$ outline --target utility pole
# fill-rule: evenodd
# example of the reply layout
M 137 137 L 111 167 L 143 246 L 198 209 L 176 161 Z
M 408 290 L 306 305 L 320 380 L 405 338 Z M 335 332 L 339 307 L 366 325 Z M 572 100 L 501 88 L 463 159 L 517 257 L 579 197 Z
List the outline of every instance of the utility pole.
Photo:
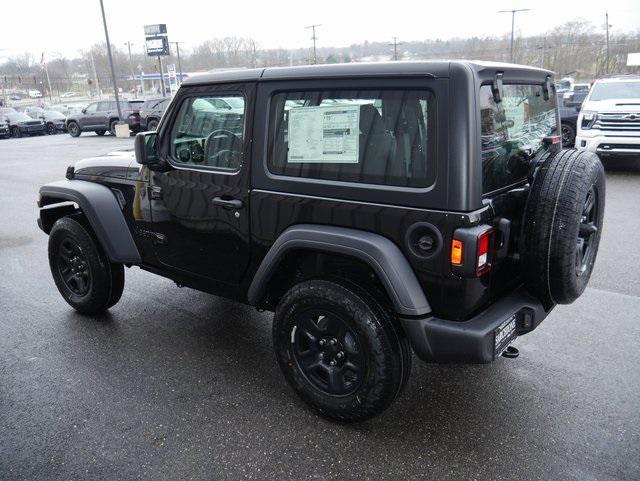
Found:
M 178 61 L 178 69 L 179 73 L 178 78 L 178 84 L 179 86 L 182 80 L 182 74 L 181 59 L 180 55 L 179 44 L 185 42 L 181 42 L 175 41 L 177 42 L 170 42 L 175 44 L 176 46 L 176 50 Z
M 512 27 L 511 31 L 510 52 L 510 62 L 513 63 L 514 61 L 514 43 L 515 21 L 515 14 L 519 12 L 529 11 L 532 9 L 515 9 L 511 10 L 502 10 L 497 13 L 512 13 Z
M 108 57 L 110 66 L 111 74 L 113 85 L 116 104 L 117 105 L 118 115 L 120 122 L 123 122 L 122 117 L 122 113 L 120 104 L 118 91 L 113 63 L 111 48 L 109 37 L 105 13 L 103 4 L 103 0 L 100 0 L 100 4 L 105 34 L 107 49 Z
M 131 48 L 132 42 L 128 41 L 124 43 L 128 46 L 129 63 L 132 80 L 135 86 L 135 73 L 132 60 Z M 135 98 L 137 98 L 137 89 L 135 89 Z
M 49 96 L 51 102 L 53 101 L 52 98 L 52 91 L 50 79 L 48 71 L 47 63 L 45 62 L 43 62 L 43 66 L 45 71 L 47 83 L 48 84 Z
M 159 68 L 161 85 L 162 93 L 162 98 L 166 97 L 165 86 L 163 69 L 161 57 L 162 56 L 158 55 Z
M 389 45 L 392 45 L 394 49 L 394 61 L 397 61 L 398 59 L 397 45 L 401 45 L 405 42 L 398 42 L 398 37 L 394 36 L 393 38 L 392 36 L 393 41 L 394 42 Z
M 547 47 L 546 42 L 546 37 L 547 36 L 543 37 L 543 43 L 542 47 L 538 47 L 541 51 L 540 64 L 540 68 L 544 68 L 544 61 Z
M 605 14 L 605 18 L 606 40 L 606 54 L 605 73 L 609 74 L 609 61 L 610 57 L 609 42 L 609 27 L 611 26 L 609 23 L 608 16 L 608 12 L 606 12 Z
M 96 69 L 93 55 L 91 50 L 88 52 L 90 53 L 90 57 L 93 74 L 96 86 L 96 92 L 98 99 L 101 97 L 101 94 L 99 82 Z
M 305 29 L 312 29 L 312 36 L 311 38 L 313 42 L 313 64 L 316 64 L 317 62 L 316 42 L 317 38 L 316 33 L 316 28 L 321 26 L 321 24 L 316 24 L 305 27 Z

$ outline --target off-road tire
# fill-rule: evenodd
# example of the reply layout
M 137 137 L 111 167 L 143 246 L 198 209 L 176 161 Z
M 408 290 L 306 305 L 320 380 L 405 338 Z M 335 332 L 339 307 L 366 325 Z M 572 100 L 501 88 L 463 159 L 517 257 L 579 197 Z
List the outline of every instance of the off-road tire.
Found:
M 116 136 L 116 125 L 118 124 L 118 120 L 112 120 L 109 125 L 109 131 L 112 136 Z
M 353 422 L 366 420 L 383 412 L 403 390 L 409 376 L 411 367 L 411 349 L 395 314 L 385 303 L 380 301 L 361 288 L 345 281 L 333 280 L 308 280 L 293 286 L 281 299 L 276 308 L 273 326 L 273 339 L 276 356 L 285 378 L 294 390 L 306 403 L 323 416 L 342 422 Z M 354 391 L 343 395 L 335 395 L 313 383 L 302 368 L 295 353 L 294 337 L 297 333 L 300 316 L 304 317 L 305 313 L 319 311 L 339 316 L 354 334 L 360 352 L 365 361 L 365 367 Z M 347 361 L 351 354 L 347 353 Z
M 576 131 L 574 126 L 568 123 L 562 123 L 561 126 L 562 142 L 563 146 L 568 148 L 573 147 L 575 143 Z
M 106 132 L 106 130 L 96 130 L 95 133 L 99 136 L 103 136 Z
M 122 295 L 124 284 L 124 269 L 122 264 L 115 264 L 110 262 L 90 229 L 71 217 L 63 217 L 54 224 L 50 233 L 48 252 L 51 271 L 58 290 L 67 303 L 71 305 L 75 310 L 83 314 L 97 314 L 105 311 L 117 303 Z M 60 259 L 64 243 L 77 246 L 82 262 L 89 270 L 86 293 L 79 293 L 64 279 L 62 265 L 68 265 L 65 261 Z
M 82 133 L 80 128 L 76 121 L 69 121 L 67 125 L 67 129 L 69 133 L 72 137 L 79 137 Z
M 571 303 L 580 296 L 586 287 L 593 269 L 601 236 L 605 194 L 605 176 L 603 167 L 596 154 L 583 150 L 567 149 L 545 158 L 536 173 L 527 202 L 523 224 L 522 247 L 523 273 L 529 289 L 539 297 L 546 306 Z M 595 194 L 592 212 L 594 229 L 585 223 L 584 214 L 589 197 Z M 589 232 L 589 259 L 581 255 L 579 248 L 584 232 Z M 578 265 L 581 260 L 585 261 L 578 269 Z

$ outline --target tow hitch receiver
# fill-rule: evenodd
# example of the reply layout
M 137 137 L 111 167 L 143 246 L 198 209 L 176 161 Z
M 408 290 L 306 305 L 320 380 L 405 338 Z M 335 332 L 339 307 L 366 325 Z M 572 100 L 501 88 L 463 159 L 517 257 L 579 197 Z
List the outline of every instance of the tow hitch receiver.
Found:
M 512 346 L 508 346 L 502 353 L 501 355 L 506 358 L 513 359 L 517 358 L 519 355 L 519 350 L 516 348 Z

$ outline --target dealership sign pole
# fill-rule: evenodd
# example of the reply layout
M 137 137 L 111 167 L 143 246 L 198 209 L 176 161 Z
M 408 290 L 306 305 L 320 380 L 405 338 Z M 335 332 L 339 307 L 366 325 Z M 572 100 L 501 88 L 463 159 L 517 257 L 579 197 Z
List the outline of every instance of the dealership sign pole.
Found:
M 145 43 L 148 57 L 158 57 L 162 94 L 164 98 L 166 95 L 165 91 L 164 74 L 162 65 L 161 56 L 169 56 L 169 41 L 168 41 L 166 24 L 156 24 L 152 25 L 145 25 Z

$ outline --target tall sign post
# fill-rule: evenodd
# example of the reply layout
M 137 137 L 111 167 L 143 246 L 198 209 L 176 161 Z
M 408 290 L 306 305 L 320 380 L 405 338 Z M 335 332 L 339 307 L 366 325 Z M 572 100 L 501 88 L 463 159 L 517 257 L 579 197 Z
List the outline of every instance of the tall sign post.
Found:
M 162 92 L 162 96 L 166 97 L 163 67 L 161 57 L 169 55 L 169 42 L 168 40 L 166 24 L 155 24 L 153 25 L 147 25 L 144 27 L 145 33 L 145 43 L 148 57 L 158 57 L 158 59 Z

